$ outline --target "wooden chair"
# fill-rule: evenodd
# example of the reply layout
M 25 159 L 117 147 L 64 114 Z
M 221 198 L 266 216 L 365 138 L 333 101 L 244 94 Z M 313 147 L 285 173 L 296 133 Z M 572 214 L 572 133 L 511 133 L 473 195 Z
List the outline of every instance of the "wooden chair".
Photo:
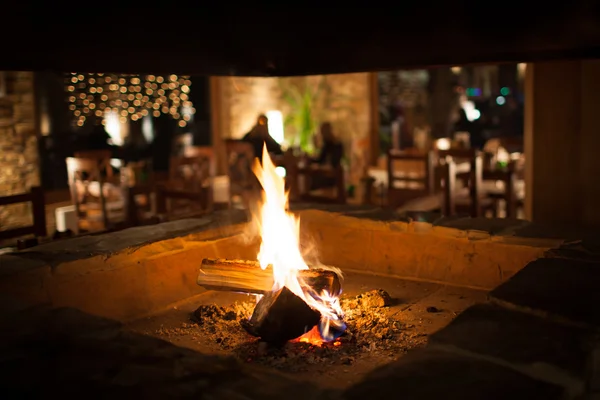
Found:
M 121 169 L 121 175 L 120 179 L 126 200 L 127 208 L 127 224 L 130 226 L 137 226 L 156 221 L 156 195 L 155 197 L 157 183 L 155 178 L 151 160 L 141 160 L 143 161 L 131 162 Z
M 499 207 L 499 201 L 504 201 L 506 208 L 506 217 L 511 218 L 516 217 L 516 211 L 519 206 L 519 199 L 516 192 L 517 171 L 516 162 L 509 162 L 506 168 L 497 168 L 491 165 L 491 160 L 493 155 L 487 152 L 483 153 L 474 149 L 453 149 L 438 152 L 440 159 L 451 158 L 456 161 L 470 164 L 468 171 L 455 171 L 456 179 L 479 193 L 479 213 L 476 215 L 485 215 L 486 212 L 491 212 L 494 217 L 498 215 Z M 474 165 L 476 157 L 482 160 L 476 162 L 481 164 L 480 171 L 481 179 L 474 177 L 471 173 L 475 167 Z M 457 196 L 457 200 L 460 204 L 466 202 L 464 194 L 463 196 Z M 499 184 L 499 188 L 489 189 L 490 183 L 493 185 Z M 458 209 L 465 209 L 465 205 L 457 204 Z M 471 181 L 478 187 L 473 189 Z M 469 213 L 473 215 L 474 209 L 470 209 Z
M 284 162 L 286 169 L 286 182 L 290 195 L 290 201 L 312 202 L 319 203 L 342 204 L 346 204 L 346 192 L 344 174 L 344 170 L 342 166 L 335 167 L 316 165 L 299 166 L 297 158 L 288 157 Z M 334 184 L 330 187 L 320 188 L 316 190 L 312 190 L 312 183 L 316 179 L 329 178 Z
M 108 179 L 112 179 L 114 175 L 113 169 L 110 163 L 112 156 L 111 150 L 105 149 L 101 149 L 99 150 L 88 150 L 76 151 L 74 154 L 75 158 L 79 158 L 96 160 L 104 169 L 104 173 Z
M 435 163 L 434 154 L 430 152 L 423 153 L 421 152 L 390 150 L 388 153 L 387 169 L 388 173 L 388 207 L 397 208 L 410 201 L 415 199 L 432 195 L 435 189 L 434 181 L 435 175 Z
M 499 208 L 499 201 L 503 201 L 505 205 L 505 210 L 506 218 L 517 218 L 517 210 L 523 203 L 523 194 L 517 192 L 517 180 L 518 176 L 516 162 L 509 162 L 506 168 L 498 169 L 483 169 L 483 179 L 484 183 L 491 183 L 495 186 L 499 186 L 499 189 L 489 190 L 486 191 L 487 196 L 494 201 L 496 213 Z
M 76 151 L 74 154 L 76 158 L 86 158 L 102 160 L 105 159 L 109 159 L 113 156 L 111 150 L 107 149 L 100 149 L 98 150 L 84 150 Z
M 210 146 L 191 146 L 184 149 L 183 156 L 188 158 L 199 157 L 203 157 L 209 159 L 211 162 L 211 168 L 214 173 L 215 169 L 215 162 L 214 149 Z
M 212 152 L 203 155 L 189 156 L 178 156 L 171 159 L 169 174 L 169 186 L 173 188 L 179 188 L 189 190 L 200 190 L 211 186 L 215 171 L 214 164 L 214 158 Z
M 31 203 L 32 210 L 33 222 L 31 225 L 12 228 L 5 230 L 0 230 L 0 240 L 9 239 L 33 234 L 37 237 L 43 237 L 47 236 L 45 205 L 44 194 L 41 187 L 32 187 L 28 193 L 0 197 L 0 206 L 7 206 L 22 203 Z
M 119 182 L 105 175 L 102 171 L 106 171 L 111 159 L 100 160 L 70 157 L 66 159 L 68 177 L 72 201 L 75 206 L 79 226 L 83 231 L 112 229 L 126 220 L 126 199 Z
M 236 202 L 240 201 L 247 207 L 252 198 L 256 196 L 260 191 L 260 185 L 252 170 L 252 165 L 254 161 L 254 150 L 251 144 L 245 141 L 229 139 L 225 141 L 225 146 L 228 163 L 228 170 L 230 197 L 230 206 L 233 206 Z
M 186 133 L 184 134 L 177 135 L 172 139 L 171 150 L 171 155 L 175 156 L 179 156 L 184 155 L 187 148 L 192 147 L 193 139 L 193 135 L 190 133 Z
M 173 157 L 170 164 L 169 181 L 165 184 L 157 185 L 157 205 L 158 213 L 171 218 L 176 217 L 201 215 L 212 211 L 213 201 L 214 160 L 210 151 L 204 154 L 191 157 Z
M 459 213 L 466 213 L 473 217 L 477 217 L 484 216 L 486 210 L 493 210 L 493 203 L 490 198 L 483 197 L 481 189 L 482 183 L 483 164 L 481 155 L 474 152 L 474 156 L 469 163 L 470 169 L 466 179 L 463 174 L 456 171 L 456 160 L 452 157 L 448 157 L 443 160 L 440 169 L 443 173 L 443 184 L 444 201 L 443 211 L 444 215 L 449 216 Z M 468 182 L 467 186 L 462 188 L 457 185 L 459 179 Z

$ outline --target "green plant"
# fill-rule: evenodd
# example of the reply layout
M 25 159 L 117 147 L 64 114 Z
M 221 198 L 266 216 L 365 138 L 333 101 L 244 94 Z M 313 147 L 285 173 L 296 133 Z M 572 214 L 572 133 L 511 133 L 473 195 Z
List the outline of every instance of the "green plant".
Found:
M 314 146 L 312 137 L 317 128 L 319 122 L 316 114 L 315 107 L 319 96 L 323 89 L 325 83 L 325 79 L 321 79 L 314 88 L 307 84 L 301 85 L 293 81 L 287 81 L 281 80 L 282 96 L 283 100 L 289 105 L 290 110 L 284 121 L 284 126 L 287 131 L 291 131 L 295 133 L 290 144 L 293 146 L 299 146 L 302 151 L 311 154 L 314 150 Z
M 307 79 L 291 78 L 284 78 L 279 81 L 283 99 L 289 107 L 289 111 L 284 121 L 285 130 L 292 133 L 290 145 L 299 147 L 303 151 L 310 154 L 314 152 L 313 136 L 319 128 L 319 123 L 335 120 L 335 130 L 339 129 L 338 138 L 343 141 L 343 137 L 350 137 L 354 134 L 353 117 L 352 119 L 353 110 L 350 105 L 354 98 L 336 92 L 328 80 L 326 76 L 320 76 L 317 81 Z

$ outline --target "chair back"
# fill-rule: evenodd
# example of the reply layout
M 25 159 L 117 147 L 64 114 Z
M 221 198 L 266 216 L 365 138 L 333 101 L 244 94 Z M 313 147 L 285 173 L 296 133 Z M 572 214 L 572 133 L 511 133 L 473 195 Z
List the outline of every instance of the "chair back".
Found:
M 84 220 L 90 226 L 97 222 L 102 224 L 101 229 L 109 229 L 109 219 L 107 211 L 107 201 L 105 192 L 107 177 L 101 172 L 106 170 L 106 166 L 110 164 L 110 159 L 101 159 L 69 157 L 66 160 L 68 180 L 72 201 L 75 207 L 80 226 Z M 83 227 L 83 231 L 91 228 L 89 227 Z M 100 212 L 98 216 L 96 212 Z
M 449 156 L 441 161 L 440 168 L 442 172 L 444 200 L 444 205 L 443 209 L 444 215 L 449 216 L 456 214 L 456 198 L 458 191 L 457 180 L 467 181 L 469 197 L 469 213 L 471 217 L 478 217 L 482 216 L 481 196 L 481 191 L 483 175 L 483 162 L 481 154 L 475 153 L 476 154 L 469 162 L 470 164 L 468 173 L 458 173 L 455 159 Z
M 394 208 L 400 207 L 405 203 L 416 198 L 423 197 L 433 194 L 435 187 L 434 183 L 435 175 L 434 171 L 435 165 L 435 158 L 433 152 L 421 152 L 397 150 L 392 149 L 388 153 L 387 167 L 388 177 L 388 206 Z
M 343 167 L 339 165 L 335 167 L 328 165 L 312 165 L 300 166 L 297 158 L 286 153 L 283 163 L 286 169 L 286 186 L 289 191 L 291 201 L 338 204 L 346 204 L 345 173 Z M 332 184 L 313 190 L 313 182 L 325 181 Z
M 45 205 L 44 193 L 41 187 L 32 187 L 28 193 L 0 197 L 0 207 L 10 206 L 22 203 L 31 203 L 31 209 L 33 222 L 31 225 L 16 227 L 4 230 L 0 230 L 0 240 L 9 239 L 32 234 L 38 237 L 43 237 L 47 236 Z
M 169 186 L 174 187 L 179 186 L 188 190 L 198 190 L 210 186 L 214 177 L 214 159 L 211 152 L 206 154 L 200 154 L 193 156 L 176 156 L 171 159 L 169 175 Z
M 235 140 L 229 139 L 225 141 L 225 146 L 228 165 L 227 173 L 229 178 L 230 196 L 230 205 L 235 198 L 239 197 L 246 202 L 248 198 L 256 194 L 260 189 L 260 185 L 251 169 L 255 158 L 253 146 L 249 143 L 241 140 Z
M 100 149 L 98 150 L 86 150 L 76 151 L 74 154 L 75 158 L 84 159 L 90 159 L 98 161 L 103 169 L 107 177 L 112 178 L 114 174 L 113 168 L 110 163 L 110 159 L 112 158 L 112 154 L 111 150 L 107 149 Z
M 186 150 L 188 156 L 176 156 L 171 159 L 169 181 L 165 184 L 157 185 L 157 211 L 165 218 L 169 219 L 202 215 L 211 212 L 213 208 L 213 188 L 215 165 L 212 149 L 208 148 L 200 149 L 196 147 L 193 152 Z

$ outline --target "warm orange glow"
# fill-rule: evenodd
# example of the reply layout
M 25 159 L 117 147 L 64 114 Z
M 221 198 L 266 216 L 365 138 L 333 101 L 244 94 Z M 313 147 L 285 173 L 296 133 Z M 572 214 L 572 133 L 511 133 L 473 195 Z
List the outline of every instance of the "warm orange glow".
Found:
M 257 158 L 252 169 L 263 187 L 263 201 L 260 207 L 259 213 L 254 220 L 258 225 L 262 241 L 257 259 L 264 270 L 271 264 L 274 277 L 274 291 L 286 287 L 294 294 L 302 299 L 312 308 L 320 312 L 321 317 L 320 331 L 329 339 L 330 326 L 338 328 L 344 325 L 342 319 L 343 315 L 337 296 L 326 291 L 316 293 L 298 277 L 298 271 L 309 269 L 301 253 L 299 242 L 299 218 L 287 211 L 288 201 L 284 179 L 278 175 L 275 167 L 265 148 L 263 148 L 262 167 Z
M 321 347 L 325 342 L 321 336 L 318 328 L 315 325 L 315 327 L 298 338 L 291 341 L 293 343 L 306 343 L 310 344 L 314 346 Z M 333 346 L 340 346 L 341 344 L 338 338 L 337 340 L 333 342 Z
M 315 327 L 298 338 L 292 341 L 292 342 L 296 342 L 307 343 L 320 347 L 324 342 L 321 336 L 317 327 L 315 325 Z

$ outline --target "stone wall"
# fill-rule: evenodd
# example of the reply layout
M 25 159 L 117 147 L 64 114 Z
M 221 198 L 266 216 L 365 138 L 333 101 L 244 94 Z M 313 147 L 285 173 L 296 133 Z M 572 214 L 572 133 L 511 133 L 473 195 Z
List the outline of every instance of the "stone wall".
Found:
M 247 225 L 244 211 L 224 211 L 198 219 L 180 220 L 152 226 L 137 227 L 102 235 L 83 236 L 63 241 L 50 242 L 25 251 L 0 256 L 0 315 L 36 306 L 74 307 L 88 313 L 125 321 L 155 313 L 179 301 L 205 292 L 196 282 L 201 259 L 208 258 L 255 259 L 260 247 L 260 238 L 250 235 L 254 226 Z M 448 220 L 444 226 L 395 218 L 380 210 L 345 206 L 322 206 L 330 211 L 317 210 L 312 208 L 295 210 L 301 221 L 300 230 L 303 254 L 310 264 L 322 263 L 335 266 L 346 272 L 364 272 L 419 281 L 431 282 L 489 290 L 503 283 L 530 262 L 542 256 L 548 250 L 559 246 L 562 240 L 548 239 L 522 232 L 531 225 L 523 221 L 471 219 Z
M 370 98 L 370 81 L 368 73 L 356 73 L 319 76 L 284 78 L 224 77 L 219 79 L 218 86 L 217 107 L 222 138 L 240 138 L 252 128 L 258 115 L 273 110 L 280 110 L 285 118 L 290 113 L 291 107 L 284 99 L 283 88 L 291 86 L 316 88 L 323 79 L 331 90 L 321 92 L 316 96 L 314 112 L 317 122 L 332 121 L 337 137 L 344 143 L 346 156 L 349 163 L 349 179 L 355 183 L 359 181 L 363 168 L 368 164 L 369 150 L 369 136 L 371 109 Z M 286 139 L 289 133 L 286 129 Z
M 35 126 L 34 99 L 34 77 L 32 72 L 9 71 L 7 72 L 0 72 L 3 76 L 3 88 L 0 88 L 0 196 L 22 193 L 26 192 L 32 187 L 40 184 L 38 153 Z M 22 225 L 29 217 L 29 204 L 18 204 L 13 206 L 0 207 L 0 230 L 5 227 Z

